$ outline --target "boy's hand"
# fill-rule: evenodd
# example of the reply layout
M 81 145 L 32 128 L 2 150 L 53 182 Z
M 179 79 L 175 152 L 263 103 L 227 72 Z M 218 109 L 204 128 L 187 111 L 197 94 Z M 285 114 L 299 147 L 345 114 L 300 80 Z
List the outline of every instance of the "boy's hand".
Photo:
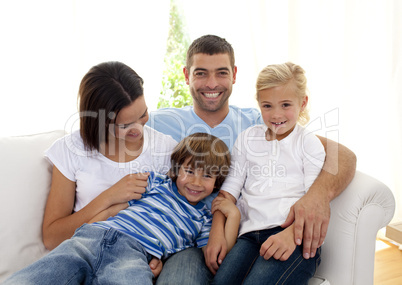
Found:
M 221 235 L 214 238 L 210 238 L 206 247 L 204 247 L 204 253 L 205 261 L 206 265 L 213 274 L 215 275 L 227 253 L 227 245 L 226 240 L 223 235 Z
M 155 278 L 158 277 L 162 270 L 163 264 L 161 260 L 154 257 L 153 257 L 149 263 L 150 268 Z
M 269 237 L 262 245 L 260 249 L 260 255 L 266 260 L 272 257 L 277 260 L 286 261 L 294 251 L 296 247 L 296 244 L 294 240 L 294 230 L 292 225 L 287 228 L 283 231 Z
M 213 274 L 215 275 L 227 253 L 227 243 L 225 237 L 224 229 L 225 221 L 225 216 L 218 210 L 214 215 L 211 229 L 208 241 L 207 246 L 203 248 L 205 260 L 206 265 Z

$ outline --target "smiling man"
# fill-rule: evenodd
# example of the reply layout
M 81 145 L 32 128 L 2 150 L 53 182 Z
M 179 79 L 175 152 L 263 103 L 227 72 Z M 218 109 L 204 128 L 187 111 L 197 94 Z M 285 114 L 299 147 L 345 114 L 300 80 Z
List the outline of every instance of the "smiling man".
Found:
M 225 39 L 212 35 L 207 35 L 194 40 L 187 52 L 186 65 L 183 69 L 186 82 L 189 86 L 193 101 L 193 105 L 182 108 L 164 108 L 150 113 L 150 118 L 147 124 L 158 131 L 170 135 L 177 141 L 181 141 L 184 137 L 197 132 L 202 132 L 214 135 L 224 141 L 231 150 L 238 135 L 250 126 L 263 123 L 260 113 L 256 108 L 240 108 L 229 104 L 229 98 L 232 92 L 232 87 L 236 80 L 237 70 L 233 48 Z M 295 228 L 295 242 L 300 245 L 303 241 L 303 257 L 308 258 L 313 257 L 325 238 L 330 216 L 330 201 L 342 192 L 353 178 L 356 165 L 355 155 L 347 148 L 332 141 L 319 137 L 327 152 L 326 160 L 322 171 L 311 187 L 308 193 L 295 203 L 290 210 L 288 218 L 283 226 L 287 227 L 294 222 Z M 227 252 L 226 244 L 223 233 L 218 231 L 216 225 L 223 225 L 222 214 L 219 212 L 214 215 L 214 220 L 206 252 L 205 260 L 201 250 L 194 248 L 189 248 L 174 255 L 165 262 L 156 284 L 208 284 L 212 279 Z M 253 95 L 246 93 L 246 97 L 251 99 Z M 337 150 L 328 153 L 327 149 Z M 211 202 L 212 196 L 207 202 Z
M 228 54 L 215 54 L 211 55 L 200 53 L 193 55 L 191 65 L 185 67 L 184 71 L 186 82 L 190 87 L 190 92 L 193 98 L 195 113 L 201 117 L 205 117 L 209 121 L 208 119 L 214 119 L 210 122 L 206 122 L 210 127 L 214 127 L 224 120 L 229 111 L 229 107 L 228 100 L 232 91 L 232 85 L 235 84 L 237 68 L 231 66 L 230 59 Z M 207 116 L 209 112 L 214 112 L 214 116 Z
M 261 116 L 257 109 L 253 108 L 241 108 L 229 105 L 229 98 L 232 92 L 232 86 L 236 81 L 237 68 L 235 65 L 234 52 L 232 47 L 226 40 L 216 36 L 208 35 L 196 39 L 190 46 L 187 53 L 186 65 L 183 69 L 186 82 L 189 86 L 190 92 L 193 99 L 193 106 L 189 106 L 182 108 L 163 108 L 151 113 L 148 125 L 161 132 L 171 135 L 176 141 L 180 141 L 185 137 L 193 133 L 200 132 L 208 133 L 216 136 L 223 140 L 227 145 L 231 149 L 239 133 L 248 127 L 257 123 L 263 123 Z

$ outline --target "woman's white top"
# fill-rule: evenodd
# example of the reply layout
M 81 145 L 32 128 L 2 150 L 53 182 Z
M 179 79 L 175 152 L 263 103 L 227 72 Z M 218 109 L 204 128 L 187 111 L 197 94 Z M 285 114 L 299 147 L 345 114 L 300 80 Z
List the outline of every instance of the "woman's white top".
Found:
M 312 133 L 297 124 L 294 129 L 287 137 L 281 140 L 266 141 L 265 134 L 267 129 L 266 125 L 256 125 L 247 129 L 239 135 L 232 150 L 232 160 L 230 172 L 221 189 L 230 193 L 238 200 L 237 205 L 241 213 L 241 218 L 239 235 L 253 231 L 267 229 L 279 226 L 285 221 L 291 206 L 305 194 L 320 172 L 325 159 L 325 151 L 319 139 Z
M 47 150 L 45 154 L 54 166 L 68 179 L 76 183 L 76 199 L 74 211 L 80 210 L 101 193 L 109 188 L 128 174 L 150 171 L 166 174 L 170 168 L 171 163 L 170 158 L 173 149 L 178 143 L 171 137 L 161 133 L 144 125 L 144 144 L 142 152 L 135 160 L 128 162 L 116 162 L 109 159 L 97 151 L 86 151 L 79 131 L 76 131 L 71 134 L 59 139 Z

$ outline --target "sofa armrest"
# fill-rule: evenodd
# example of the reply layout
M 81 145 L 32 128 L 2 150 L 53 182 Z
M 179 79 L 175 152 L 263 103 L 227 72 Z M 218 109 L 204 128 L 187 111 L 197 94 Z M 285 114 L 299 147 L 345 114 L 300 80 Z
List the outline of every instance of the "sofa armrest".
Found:
M 322 260 L 316 274 L 328 280 L 332 285 L 361 284 L 373 284 L 375 247 L 376 237 L 378 230 L 387 225 L 391 220 L 394 214 L 395 208 L 395 202 L 393 194 L 387 186 L 381 182 L 361 172 L 357 171 L 352 181 L 345 191 L 331 202 L 331 216 L 327 236 L 322 247 Z

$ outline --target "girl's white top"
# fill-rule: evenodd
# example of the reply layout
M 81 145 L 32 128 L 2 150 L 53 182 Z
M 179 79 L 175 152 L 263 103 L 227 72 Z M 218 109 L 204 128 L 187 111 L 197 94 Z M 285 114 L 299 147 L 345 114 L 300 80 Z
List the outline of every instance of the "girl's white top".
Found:
M 279 226 L 285 221 L 291 206 L 305 194 L 320 172 L 325 159 L 325 151 L 319 139 L 306 129 L 298 125 L 294 129 L 287 137 L 279 141 L 266 141 L 265 134 L 267 129 L 266 125 L 256 125 L 245 130 L 239 135 L 232 150 L 232 162 L 230 172 L 221 189 L 230 193 L 238 200 L 237 205 L 242 215 L 240 226 L 239 235 L 253 231 L 267 229 Z

